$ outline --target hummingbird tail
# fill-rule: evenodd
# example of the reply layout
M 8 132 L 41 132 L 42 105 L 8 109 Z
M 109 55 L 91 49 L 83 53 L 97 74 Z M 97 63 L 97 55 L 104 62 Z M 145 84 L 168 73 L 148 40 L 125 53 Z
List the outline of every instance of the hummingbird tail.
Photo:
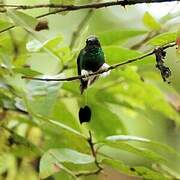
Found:
M 81 94 L 83 94 L 84 90 L 87 89 L 88 83 L 88 81 L 81 80 L 80 89 Z
M 88 87 L 94 83 L 94 81 L 96 81 L 97 80 L 99 76 L 95 75 L 97 76 L 93 76 L 91 77 L 87 80 L 81 80 L 80 89 L 82 95 L 84 91 L 84 90 L 88 88 Z

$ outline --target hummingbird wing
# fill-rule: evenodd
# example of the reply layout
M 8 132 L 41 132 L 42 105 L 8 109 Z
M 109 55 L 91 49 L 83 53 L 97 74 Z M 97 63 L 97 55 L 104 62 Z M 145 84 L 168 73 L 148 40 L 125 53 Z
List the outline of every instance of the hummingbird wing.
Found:
M 77 65 L 78 75 L 81 75 L 81 70 L 80 63 L 80 59 L 81 51 L 80 54 L 78 56 L 77 61 Z
M 81 69 L 81 63 L 80 62 L 83 51 L 83 49 L 82 49 L 79 54 L 77 60 L 77 65 L 78 75 L 81 75 L 81 71 L 82 67 Z M 80 79 L 81 82 L 80 87 L 81 94 L 83 94 L 84 90 L 86 89 L 88 84 L 88 80 L 86 80 Z

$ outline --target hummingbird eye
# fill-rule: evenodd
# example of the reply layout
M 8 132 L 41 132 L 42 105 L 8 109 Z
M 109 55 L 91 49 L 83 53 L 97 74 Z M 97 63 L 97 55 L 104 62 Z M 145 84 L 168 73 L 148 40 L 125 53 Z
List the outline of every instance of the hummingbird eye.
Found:
M 88 40 L 85 42 L 89 45 L 93 45 L 94 44 L 92 40 Z
M 89 41 L 89 45 L 93 45 L 93 41 Z
M 95 42 L 95 46 L 96 45 L 100 46 L 100 43 L 97 39 Z

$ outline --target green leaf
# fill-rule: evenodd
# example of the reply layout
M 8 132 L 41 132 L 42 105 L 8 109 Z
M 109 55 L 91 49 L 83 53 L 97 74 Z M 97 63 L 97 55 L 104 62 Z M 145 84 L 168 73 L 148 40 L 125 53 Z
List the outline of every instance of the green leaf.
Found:
M 61 35 L 57 35 L 59 36 L 56 36 L 48 40 L 43 43 L 42 43 L 38 40 L 33 40 L 27 43 L 26 46 L 27 50 L 30 52 L 36 52 L 42 49 L 43 48 L 47 48 L 49 50 L 53 51 L 59 48 L 61 43 L 63 42 L 63 36 Z
M 85 154 L 79 152 L 71 149 L 63 148 L 61 149 L 52 149 L 45 153 L 42 157 L 40 161 L 40 177 L 43 178 L 47 177 L 55 173 L 55 172 L 59 172 L 62 169 L 68 172 L 66 168 L 64 167 L 63 163 L 66 162 L 76 164 L 87 164 L 92 163 L 94 162 L 94 158 L 92 156 Z
M 0 19 L 0 30 L 5 29 L 13 25 L 11 22 Z
M 65 62 L 66 61 L 72 58 L 73 58 L 71 51 L 69 48 L 69 47 L 63 45 L 63 43 L 62 43 L 64 38 L 63 37 L 62 35 L 59 35 L 47 41 L 43 44 L 43 48 L 45 48 L 52 52 L 60 59 Z
M 2 127 L 5 129 L 10 133 L 10 137 L 8 137 L 12 139 L 10 140 L 18 147 L 12 147 L 10 151 L 15 155 L 21 157 L 25 154 L 26 155 L 32 153 L 32 154 L 36 154 L 40 155 L 42 152 L 42 150 L 38 147 L 32 143 L 27 139 L 8 128 L 6 127 Z
M 158 172 L 152 170 L 145 167 L 134 167 L 134 169 L 137 173 L 140 177 L 141 175 L 144 179 L 151 180 L 170 180 L 170 178 L 165 177 L 162 173 L 158 173 Z
M 114 30 L 102 32 L 97 34 L 99 38 L 102 45 L 104 46 L 120 43 L 122 43 L 130 38 L 131 38 L 142 35 L 146 33 L 147 33 L 147 31 L 139 30 L 132 30 L 126 29 L 128 30 Z
M 12 60 L 5 48 L 4 49 L 1 45 L 0 47 L 0 63 L 2 60 L 2 63 L 4 67 L 5 68 L 9 70 L 10 72 L 12 68 Z
M 8 16 L 12 19 L 17 26 L 20 26 L 26 29 L 26 30 L 31 32 L 35 30 L 34 29 L 38 22 L 36 18 L 34 18 L 31 16 L 19 11 L 12 10 L 8 10 L 7 12 Z
M 122 133 L 126 133 L 126 129 L 120 118 L 116 114 L 112 113 L 108 107 L 100 104 L 98 104 L 89 100 L 88 103 L 92 111 L 92 118 L 89 124 L 91 128 L 95 134 L 97 139 L 103 139 L 107 136 L 109 135 Z
M 34 52 L 42 48 L 43 47 L 45 51 L 49 53 L 52 57 L 58 60 L 59 60 L 59 57 L 54 52 L 47 48 L 48 47 L 43 46 L 44 42 L 46 42 L 46 38 L 40 34 L 38 33 L 34 30 L 36 26 L 38 23 L 37 19 L 33 17 L 19 11 L 9 10 L 8 9 L 8 14 L 9 16 L 14 22 L 17 26 L 20 26 L 26 29 L 36 40 L 37 41 L 33 41 L 28 44 L 27 45 L 27 49 L 33 52 Z
M 66 100 L 61 99 L 61 102 L 56 102 L 51 114 L 51 116 L 53 119 L 57 119 L 60 122 L 79 131 L 80 131 L 80 127 L 79 122 L 76 117 L 77 117 L 78 107 L 76 108 L 74 103 L 76 102 L 74 102 L 69 100 L 68 104 L 66 106 L 65 101 Z M 75 110 L 75 114 L 73 117 L 72 111 Z M 63 109 L 63 111 L 59 111 L 59 109 Z M 71 108 L 71 103 L 73 103 L 73 104 Z
M 106 47 L 107 46 L 103 47 L 103 48 L 105 55 L 107 63 L 112 63 L 110 64 L 119 63 L 125 61 L 127 61 L 129 59 L 136 58 L 142 55 L 143 55 L 143 53 L 136 51 L 121 47 L 117 46 L 108 46 Z M 149 62 L 153 62 L 154 60 L 155 59 L 151 57 L 153 56 L 148 56 L 150 57 L 147 57 L 137 62 L 134 63 L 140 63 L 138 62 L 146 64 Z
M 139 156 L 150 159 L 151 160 L 157 162 L 166 162 L 166 159 L 162 156 L 153 151 L 150 150 L 145 148 L 136 147 L 127 143 L 117 142 L 119 143 L 111 142 L 106 141 L 105 144 L 106 145 L 110 146 L 108 147 L 117 148 L 119 150 L 121 150 L 132 153 Z M 104 152 L 103 153 L 101 148 L 100 150 L 103 154 Z M 107 155 L 110 156 L 111 158 L 111 155 Z
M 69 47 L 63 46 L 62 48 L 63 42 L 62 44 L 63 40 L 63 36 L 61 35 L 57 35 L 59 36 L 56 36 L 42 43 L 38 40 L 33 40 L 27 43 L 26 45 L 26 49 L 30 52 L 37 52 L 44 49 L 60 59 L 64 61 L 68 60 L 68 59 L 72 58 L 72 55 L 70 50 Z
M 165 175 L 167 175 L 167 177 L 174 179 L 180 179 L 180 174 L 174 170 L 163 164 L 153 164 L 153 169 L 154 169 L 161 173 Z
M 44 116 L 37 114 L 33 112 L 32 111 L 28 106 L 28 111 L 30 111 L 31 115 L 39 119 L 41 127 L 42 126 L 47 125 L 51 126 L 49 125 L 54 125 L 53 129 L 54 128 L 56 127 L 58 128 L 66 130 L 66 131 L 74 134 L 84 139 L 86 139 L 86 138 L 83 134 L 68 126 L 58 121 L 56 121 L 52 119 L 50 119 Z M 41 120 L 43 121 L 40 121 Z
M 156 46 L 161 46 L 175 41 L 176 39 L 177 33 L 167 32 L 168 33 L 163 33 L 155 37 L 148 41 L 148 45 L 149 44 Z
M 111 141 L 131 141 L 146 142 L 150 142 L 150 140 L 145 138 L 135 136 L 127 135 L 113 135 L 115 136 L 110 136 L 106 137 L 106 140 Z
M 61 35 L 59 35 L 45 42 L 44 45 L 46 48 L 50 49 L 54 50 L 52 49 L 57 49 L 63 41 L 63 36 Z
M 13 71 L 17 73 L 20 73 L 24 75 L 33 77 L 34 76 L 41 75 L 43 74 L 39 72 L 31 69 L 29 68 L 22 67 L 20 68 L 13 68 Z
M 84 154 L 74 150 L 70 149 L 63 148 L 61 149 L 52 149 L 47 152 L 44 156 L 48 156 L 53 154 L 53 156 L 55 156 L 58 160 L 60 162 L 69 162 L 75 164 L 84 164 L 93 163 L 94 161 L 94 157 L 90 155 Z
M 113 135 L 115 136 L 110 136 L 106 137 L 105 141 L 114 142 L 118 143 L 119 142 L 125 142 L 123 141 L 132 142 L 130 141 L 134 142 L 138 142 L 145 143 L 150 145 L 150 147 L 154 147 L 155 149 L 159 149 L 163 151 L 164 152 L 173 154 L 179 157 L 180 157 L 179 153 L 177 153 L 174 149 L 169 146 L 165 144 L 164 144 L 154 141 L 151 140 L 146 138 L 134 136 L 128 135 Z
M 153 116 L 154 112 L 160 113 L 166 117 L 173 120 L 179 124 L 180 120 L 180 118 L 178 114 L 177 113 L 167 101 L 164 94 L 163 94 L 159 88 L 154 85 L 150 83 L 145 83 L 139 80 L 138 82 L 136 79 L 138 77 L 134 78 L 136 75 L 132 71 L 128 71 L 126 72 L 122 71 L 121 70 L 119 76 L 127 77 L 124 79 L 129 82 L 118 86 L 118 84 L 113 88 L 110 89 L 110 93 L 115 94 L 116 94 L 117 99 L 118 98 L 122 101 L 127 103 L 134 108 L 136 108 L 136 112 L 140 110 L 140 109 L 143 110 L 139 112 L 140 114 L 144 113 L 148 113 L 146 115 L 146 117 L 149 112 L 151 116 Z M 152 117 L 152 122 L 154 122 L 154 117 Z M 123 76 L 122 72 L 125 72 Z M 145 109 L 147 110 L 145 112 L 144 108 Z M 126 88 L 123 87 L 126 86 Z
M 132 171 L 131 171 L 129 166 L 125 165 L 123 161 L 113 159 L 107 158 L 106 158 L 102 160 L 102 164 L 103 164 L 112 168 L 121 172 L 122 173 L 124 173 L 130 175 L 137 176 L 137 173 L 136 173 Z
M 2 174 L 7 172 L 10 171 L 12 172 L 11 169 L 15 168 L 15 159 L 13 155 L 9 153 L 5 152 L 4 152 L 0 154 L 0 173 Z
M 162 174 L 145 167 L 130 167 L 126 165 L 122 162 L 118 160 L 109 159 L 105 159 L 101 162 L 104 164 L 112 168 L 121 172 L 122 173 L 123 173 L 133 176 L 139 176 L 144 178 L 142 179 L 151 180 L 165 180 L 169 179 L 167 178 Z
M 61 87 L 62 86 L 62 82 L 52 82 L 34 81 L 32 80 L 27 83 L 27 89 L 26 96 L 28 97 L 29 105 L 34 112 L 40 114 L 48 116 L 50 113 L 56 101 L 58 95 L 58 91 Z M 45 78 L 59 78 L 64 77 L 64 74 L 58 74 L 60 75 L 52 76 L 40 76 L 38 77 Z
M 145 13 L 143 17 L 143 22 L 145 26 L 152 30 L 156 30 L 157 31 L 161 29 L 161 26 L 159 22 L 154 19 L 154 18 L 150 13 L 146 12 Z

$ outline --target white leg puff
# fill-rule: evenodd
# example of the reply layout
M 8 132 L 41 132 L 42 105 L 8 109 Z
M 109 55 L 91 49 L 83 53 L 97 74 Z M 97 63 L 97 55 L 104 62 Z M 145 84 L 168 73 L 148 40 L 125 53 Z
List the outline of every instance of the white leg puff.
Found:
M 105 70 L 107 70 L 110 66 L 108 64 L 104 63 L 100 68 L 100 71 Z M 105 77 L 109 75 L 111 71 L 110 69 L 109 71 L 105 72 L 100 75 L 101 77 Z
M 88 80 L 90 78 L 87 77 L 90 73 L 91 72 L 83 69 L 81 71 L 81 75 L 85 76 L 86 77 L 82 79 L 84 80 Z

